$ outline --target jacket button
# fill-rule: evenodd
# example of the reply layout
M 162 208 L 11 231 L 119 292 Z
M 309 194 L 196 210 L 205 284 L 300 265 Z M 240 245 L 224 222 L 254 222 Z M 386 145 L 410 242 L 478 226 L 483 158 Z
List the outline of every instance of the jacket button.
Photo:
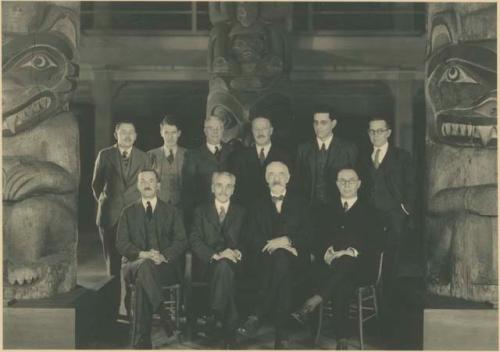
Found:
M 343 225 L 342 224 L 341 229 L 344 229 L 346 227 Z

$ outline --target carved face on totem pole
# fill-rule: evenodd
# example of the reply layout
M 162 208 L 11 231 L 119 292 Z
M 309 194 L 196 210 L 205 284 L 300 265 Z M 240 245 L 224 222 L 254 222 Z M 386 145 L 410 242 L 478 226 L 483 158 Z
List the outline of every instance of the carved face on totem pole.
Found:
M 426 231 L 429 250 L 428 267 L 429 290 L 434 293 L 474 300 L 496 301 L 497 289 L 496 247 L 497 181 L 496 152 L 497 148 L 496 25 L 496 8 L 494 4 L 450 4 L 429 4 L 428 58 L 426 65 L 427 134 L 427 208 Z
M 75 62 L 78 27 L 78 5 L 66 3 L 35 3 L 10 2 L 2 4 L 3 16 L 3 83 L 2 87 L 3 109 L 3 223 L 4 245 L 4 297 L 20 299 L 49 297 L 72 289 L 76 283 L 77 202 L 77 191 L 79 180 L 79 149 L 77 124 L 68 107 L 69 98 L 76 87 L 78 68 Z

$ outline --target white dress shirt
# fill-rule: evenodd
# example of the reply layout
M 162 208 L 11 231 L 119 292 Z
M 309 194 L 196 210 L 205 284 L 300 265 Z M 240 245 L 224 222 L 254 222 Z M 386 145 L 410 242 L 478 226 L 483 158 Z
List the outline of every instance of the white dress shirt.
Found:
M 388 142 L 385 143 L 385 144 L 379 147 L 374 147 L 374 149 L 371 156 L 373 162 L 374 160 L 375 162 L 375 156 L 377 149 L 380 149 L 379 156 L 379 163 L 383 163 L 382 162 L 384 159 L 388 149 Z
M 170 152 L 171 150 L 173 155 L 175 158 L 177 150 L 177 146 L 172 147 L 174 148 L 169 148 L 165 146 L 163 146 L 163 150 L 164 150 L 165 157 L 168 157 L 170 154 Z
M 356 202 L 358 198 L 357 196 L 355 197 L 347 199 L 342 197 L 341 198 L 341 204 L 344 209 L 344 205 L 347 201 L 348 206 L 347 210 L 351 209 L 352 207 Z
M 276 209 L 278 213 L 281 213 L 283 201 L 282 199 L 281 201 L 272 202 L 275 204 Z M 276 197 L 282 196 L 278 194 L 275 194 L 271 192 L 271 197 L 275 196 Z M 282 193 L 283 197 L 287 196 L 286 195 L 286 190 Z
M 222 146 L 221 144 L 215 145 L 211 145 L 213 144 L 206 143 L 207 148 L 213 153 L 211 154 L 215 154 L 216 150 L 216 148 L 218 148 L 220 152 L 222 150 Z
M 154 198 L 150 199 L 146 199 L 142 198 L 142 203 L 145 210 L 147 209 L 147 202 L 149 202 L 151 203 L 152 211 L 154 212 L 155 209 L 157 204 L 157 197 L 155 196 Z
M 332 134 L 325 140 L 324 141 L 318 138 L 316 138 L 318 144 L 318 148 L 321 150 L 322 145 L 325 144 L 325 149 L 328 150 L 331 143 L 333 139 L 333 134 Z
M 124 150 L 127 154 L 127 158 L 129 158 L 131 154 L 132 148 L 132 147 L 125 149 L 124 149 L 120 147 L 118 147 L 120 154 L 120 156 L 124 156 L 123 155 Z
M 272 143 L 270 143 L 265 146 L 260 146 L 256 145 L 257 156 L 260 157 L 260 153 L 263 148 L 264 150 L 264 154 L 266 159 L 268 155 L 271 148 Z
M 220 216 L 221 208 L 224 208 L 225 214 L 227 214 L 230 204 L 230 201 L 228 200 L 227 202 L 223 203 L 215 199 L 215 206 L 217 210 L 217 214 L 219 214 Z

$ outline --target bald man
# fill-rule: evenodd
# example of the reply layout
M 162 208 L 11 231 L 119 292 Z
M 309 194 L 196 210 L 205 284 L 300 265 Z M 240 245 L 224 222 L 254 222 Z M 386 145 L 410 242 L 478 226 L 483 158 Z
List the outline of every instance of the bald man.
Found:
M 306 249 L 309 233 L 309 224 L 308 213 L 305 200 L 299 196 L 287 191 L 287 185 L 290 179 L 290 174 L 287 166 L 281 162 L 271 162 L 266 168 L 265 176 L 268 187 L 268 191 L 265 196 L 259 199 L 249 208 L 248 221 L 246 228 L 248 232 L 245 237 L 247 244 L 246 251 L 252 258 L 259 284 L 257 304 L 254 311 L 240 331 L 243 335 L 251 335 L 256 332 L 263 318 L 268 317 L 273 319 L 275 330 L 275 349 L 283 349 L 288 347 L 288 333 L 285 327 L 288 316 L 291 311 L 293 290 L 292 286 L 297 274 L 301 272 L 300 265 L 308 255 Z
M 222 138 L 224 133 L 224 125 L 222 120 L 216 116 L 208 116 L 204 123 L 204 133 L 206 138 L 206 142 L 191 154 L 191 157 L 187 158 L 184 173 L 183 201 L 185 202 L 186 210 L 193 209 L 198 205 L 208 200 L 214 198 L 211 189 L 212 174 L 215 172 L 228 170 L 228 159 L 233 150 L 231 146 L 222 142 Z M 188 223 L 191 217 L 188 213 Z
M 238 181 L 236 185 L 234 198 L 241 203 L 248 206 L 256 200 L 268 193 L 268 186 L 265 179 L 265 171 L 268 164 L 274 161 L 282 161 L 290 167 L 291 159 L 290 155 L 283 149 L 272 142 L 273 127 L 269 118 L 262 116 L 252 119 L 252 132 L 254 145 L 246 147 L 235 153 L 232 158 L 231 169 L 236 176 Z

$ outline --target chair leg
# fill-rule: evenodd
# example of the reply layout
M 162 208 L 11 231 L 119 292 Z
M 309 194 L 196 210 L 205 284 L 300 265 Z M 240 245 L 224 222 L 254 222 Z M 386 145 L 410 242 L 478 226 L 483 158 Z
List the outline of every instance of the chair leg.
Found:
M 358 325 L 359 331 L 360 349 L 362 350 L 364 349 L 363 330 L 363 319 L 362 294 L 361 290 L 358 290 Z
M 319 309 L 318 316 L 318 324 L 314 340 L 314 345 L 316 346 L 318 345 L 322 327 L 323 319 L 323 303 L 320 303 L 319 307 L 317 308 Z
M 377 291 L 375 287 L 372 287 L 373 302 L 374 306 L 375 313 L 377 318 L 378 318 L 378 306 L 377 295 Z
M 180 324 L 179 319 L 180 321 L 180 287 L 176 287 L 175 292 L 176 297 L 175 298 L 175 319 L 176 329 L 179 330 Z
M 135 321 L 135 317 L 136 311 L 135 313 L 136 305 L 136 293 L 135 286 L 130 287 L 130 297 L 129 314 L 128 319 L 129 317 L 130 331 L 130 346 L 134 346 L 135 342 L 135 338 L 137 333 L 137 327 Z

